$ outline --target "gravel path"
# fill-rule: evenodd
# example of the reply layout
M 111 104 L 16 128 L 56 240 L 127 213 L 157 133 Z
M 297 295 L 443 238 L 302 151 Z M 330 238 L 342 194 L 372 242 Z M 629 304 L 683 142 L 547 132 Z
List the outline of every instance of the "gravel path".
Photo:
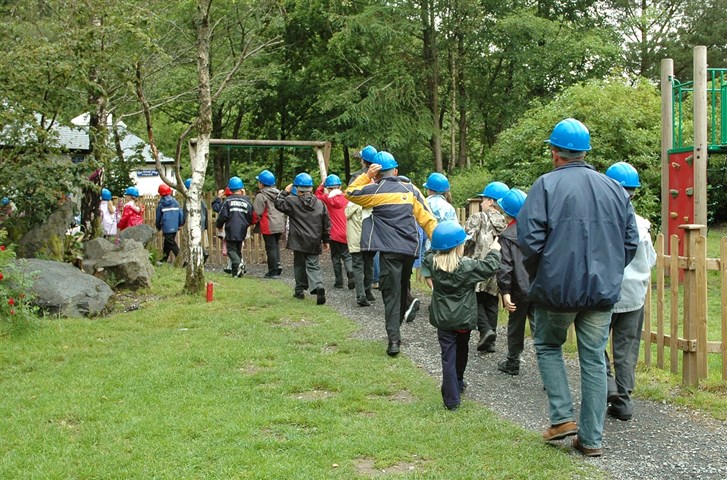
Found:
M 604 457 L 589 460 L 576 453 L 572 453 L 619 479 L 727 479 L 727 425 L 694 411 L 668 404 L 636 399 L 634 419 L 624 422 L 607 417 L 604 434 Z M 481 354 L 476 352 L 477 332 L 473 333 L 466 379 L 470 385 L 463 398 L 480 402 L 502 417 L 529 430 L 539 433 L 549 426 L 546 395 L 538 372 L 532 341 L 527 339 L 519 376 L 512 377 L 497 371 L 496 363 L 504 357 L 506 350 L 506 324 L 498 327 L 497 353 Z M 381 355 L 385 355 L 386 343 L 383 306 L 379 293 L 372 307 L 357 307 L 354 291 L 332 288 L 333 276 L 329 254 L 324 253 L 321 258 L 327 295 L 327 305 L 359 324 L 357 338 L 379 341 L 381 345 Z M 421 307 L 415 322 L 402 325 L 402 354 L 436 378 L 441 378 L 440 352 L 435 330 L 428 321 L 429 296 L 420 295 Z M 580 400 L 580 378 L 577 361 L 571 358 L 568 362 L 569 381 L 575 402 Z M 257 265 L 248 265 L 249 276 L 261 276 L 266 269 Z M 292 286 L 291 267 L 286 267 L 281 280 Z M 288 266 L 292 263 L 292 255 L 287 251 L 282 255 Z M 307 301 L 315 301 L 312 295 Z

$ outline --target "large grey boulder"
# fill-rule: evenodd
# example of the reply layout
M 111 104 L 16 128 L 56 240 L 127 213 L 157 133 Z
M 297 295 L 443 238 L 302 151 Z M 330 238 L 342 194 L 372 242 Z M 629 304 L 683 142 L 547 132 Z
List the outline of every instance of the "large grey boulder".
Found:
M 134 240 L 141 243 L 145 247 L 149 246 L 155 238 L 156 230 L 150 226 L 145 224 L 141 224 L 136 226 L 130 227 L 125 229 L 119 233 L 119 238 L 122 240 Z
M 30 291 L 33 297 L 33 303 L 48 313 L 72 317 L 94 316 L 102 312 L 113 294 L 112 289 L 101 280 L 90 275 L 67 263 L 37 259 L 15 260 L 15 268 L 21 271 L 32 284 Z
M 33 228 L 24 235 L 18 243 L 17 251 L 16 252 L 18 257 L 27 258 L 34 258 L 37 256 L 43 256 L 47 258 L 63 259 L 64 243 L 66 232 L 73 221 L 74 211 L 76 204 L 71 201 L 66 201 L 63 205 L 50 215 L 46 221 L 42 224 Z
M 150 286 L 154 270 L 150 260 L 150 254 L 141 243 L 132 239 L 123 240 L 118 246 L 102 238 L 96 238 L 86 243 L 83 264 L 84 271 L 103 280 L 115 288 L 122 288 L 135 289 Z

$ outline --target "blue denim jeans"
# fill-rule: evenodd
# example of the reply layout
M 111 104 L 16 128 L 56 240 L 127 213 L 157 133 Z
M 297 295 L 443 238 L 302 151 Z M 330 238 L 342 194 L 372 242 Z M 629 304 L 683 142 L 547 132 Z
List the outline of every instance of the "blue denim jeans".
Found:
M 567 330 L 572 322 L 575 326 L 581 374 L 581 406 L 578 437 L 583 446 L 589 448 L 601 448 L 606 409 L 607 391 L 606 366 L 604 352 L 608 338 L 611 314 L 607 311 L 555 312 L 536 306 L 534 344 L 536 351 L 539 370 L 548 395 L 551 426 L 574 420 L 573 405 L 562 352 L 562 346 L 567 338 Z

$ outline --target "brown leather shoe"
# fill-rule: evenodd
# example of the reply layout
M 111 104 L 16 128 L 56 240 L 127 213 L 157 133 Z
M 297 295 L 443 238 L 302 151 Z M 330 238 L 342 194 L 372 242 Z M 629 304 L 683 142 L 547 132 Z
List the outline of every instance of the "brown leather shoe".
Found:
M 552 426 L 542 433 L 542 437 L 544 441 L 551 441 L 563 439 L 569 436 L 576 435 L 578 431 L 578 428 L 576 422 L 572 421 L 567 422 Z
M 602 448 L 588 448 L 581 445 L 577 435 L 576 437 L 573 438 L 572 445 L 574 449 L 578 451 L 585 456 L 590 457 L 601 457 L 603 453 Z

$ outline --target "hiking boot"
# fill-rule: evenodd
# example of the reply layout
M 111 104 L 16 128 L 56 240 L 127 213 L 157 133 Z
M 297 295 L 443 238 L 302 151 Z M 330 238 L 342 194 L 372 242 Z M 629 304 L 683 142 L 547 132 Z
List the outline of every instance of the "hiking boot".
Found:
M 304 298 L 305 300 L 305 295 L 302 291 L 300 292 L 296 291 L 293 296 L 294 298 L 303 300 Z
M 477 346 L 477 351 L 482 352 L 486 352 L 491 353 L 495 351 L 494 346 L 494 342 L 496 338 L 496 333 L 492 330 L 488 329 L 488 330 L 484 332 L 480 331 L 480 337 Z
M 413 322 L 419 310 L 420 300 L 416 298 L 414 298 L 404 314 L 404 320 L 408 323 Z
M 316 292 L 317 300 L 317 305 L 322 305 L 326 303 L 325 289 L 321 288 L 318 288 Z
M 519 375 L 519 369 L 520 363 L 518 359 L 514 360 L 510 358 L 503 360 L 498 363 L 497 367 L 499 371 L 513 376 Z
M 274 271 L 269 271 L 269 272 L 265 274 L 263 278 L 268 279 L 278 279 L 279 277 L 279 273 L 278 275 L 277 270 L 272 270 Z
M 612 417 L 622 421 L 628 421 L 632 419 L 632 414 L 624 411 L 612 405 L 607 408 L 607 414 Z
M 395 356 L 399 354 L 400 352 L 400 343 L 399 339 L 394 341 L 389 341 L 386 353 L 390 356 Z
M 577 435 L 573 439 L 572 444 L 573 448 L 578 451 L 582 454 L 587 457 L 600 457 L 604 454 L 602 448 L 589 448 L 582 446 Z
M 348 279 L 348 283 L 347 286 L 349 290 L 353 290 L 355 287 L 355 280 L 353 272 L 347 272 Z
M 371 305 L 371 304 L 366 298 L 362 298 L 362 299 L 357 300 L 358 305 L 362 307 L 372 306 Z
M 343 284 L 341 283 L 334 283 L 333 287 L 337 289 L 341 289 L 343 288 Z
M 367 300 L 370 302 L 375 301 L 376 298 L 372 291 L 370 289 L 365 291 L 366 299 Z
M 553 425 L 545 431 L 543 432 L 542 437 L 544 441 L 551 441 L 563 439 L 569 436 L 577 435 L 578 430 L 577 425 L 575 421 L 569 421 L 557 425 Z

